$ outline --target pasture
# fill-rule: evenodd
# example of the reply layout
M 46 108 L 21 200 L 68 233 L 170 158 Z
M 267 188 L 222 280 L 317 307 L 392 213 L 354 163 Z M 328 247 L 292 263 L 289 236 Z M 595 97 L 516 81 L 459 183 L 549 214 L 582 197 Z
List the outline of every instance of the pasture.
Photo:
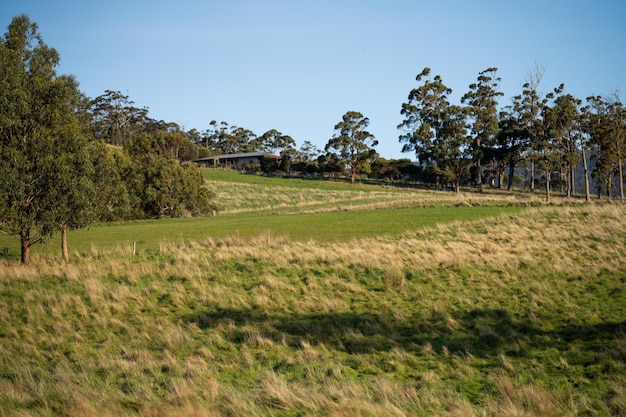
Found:
M 526 196 L 431 193 L 421 190 L 363 185 L 352 188 L 344 184 L 257 178 L 229 175 L 212 181 L 218 201 L 240 201 L 210 218 L 148 221 L 101 225 L 70 233 L 71 263 L 60 264 L 52 245 L 34 253 L 32 267 L 21 267 L 11 258 L 0 262 L 0 414 L 10 416 L 52 415 L 75 416 L 428 416 L 433 415 L 502 416 L 624 415 L 626 408 L 626 210 L 622 204 L 559 205 L 532 207 Z M 135 256 L 126 242 L 144 239 Z

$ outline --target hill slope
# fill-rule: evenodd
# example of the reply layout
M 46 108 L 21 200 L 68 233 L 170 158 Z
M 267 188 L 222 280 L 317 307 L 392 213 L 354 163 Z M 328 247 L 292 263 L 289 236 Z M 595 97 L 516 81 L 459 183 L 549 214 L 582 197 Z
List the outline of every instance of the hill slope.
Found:
M 436 226 L 400 235 L 329 243 L 228 239 L 218 241 L 163 243 L 158 251 L 132 256 L 127 249 L 104 253 L 92 252 L 66 266 L 51 260 L 27 269 L 5 261 L 0 267 L 0 415 L 179 415 L 212 416 L 223 415 L 270 416 L 323 415 L 343 416 L 384 415 L 618 415 L 626 413 L 626 261 L 625 256 L 626 212 L 622 205 L 573 208 L 555 207 L 470 222 Z

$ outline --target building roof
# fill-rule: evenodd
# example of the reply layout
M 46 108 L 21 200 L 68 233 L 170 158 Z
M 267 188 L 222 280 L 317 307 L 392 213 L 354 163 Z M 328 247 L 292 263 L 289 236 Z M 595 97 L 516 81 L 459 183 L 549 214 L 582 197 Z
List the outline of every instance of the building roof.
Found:
M 279 158 L 278 156 L 270 154 L 263 152 L 251 152 L 247 153 L 231 154 L 226 154 L 207 157 L 202 158 L 195 160 L 195 162 L 210 161 L 222 159 L 238 159 L 258 157 L 259 158 Z

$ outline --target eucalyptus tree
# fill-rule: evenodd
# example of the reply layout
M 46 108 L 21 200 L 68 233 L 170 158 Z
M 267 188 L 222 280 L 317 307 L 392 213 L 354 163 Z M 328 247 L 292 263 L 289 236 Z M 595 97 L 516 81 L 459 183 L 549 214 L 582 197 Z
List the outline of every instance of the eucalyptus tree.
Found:
M 623 173 L 623 159 L 626 148 L 626 110 L 617 94 L 608 97 L 594 96 L 587 98 L 588 106 L 586 128 L 596 149 L 596 166 L 598 181 L 598 195 L 602 195 L 601 188 L 609 196 L 613 188 L 613 177 L 617 174 L 619 199 L 624 200 Z
M 467 132 L 467 127 L 468 108 L 451 104 L 447 109 L 443 116 L 443 120 L 441 134 L 442 140 L 445 145 L 445 154 L 439 167 L 439 173 L 454 189 L 458 194 L 460 187 L 460 181 L 469 174 L 469 168 L 472 163 L 472 159 L 469 150 L 471 142 Z
M 365 117 L 361 113 L 353 111 L 349 111 L 342 117 L 342 121 L 338 123 L 335 127 L 336 134 L 330 139 L 325 147 L 326 152 L 337 155 L 337 159 L 346 167 L 351 179 L 351 183 L 354 183 L 357 175 L 361 172 L 365 165 L 373 161 L 376 156 L 376 151 L 372 148 L 379 143 L 372 134 L 366 130 L 369 125 L 369 119 Z
M 566 190 L 566 197 L 571 198 L 575 192 L 575 168 L 581 161 L 579 146 L 582 146 L 581 141 L 581 118 L 580 109 L 581 101 L 570 94 L 563 94 L 563 84 L 559 88 L 555 89 L 556 98 L 554 99 L 553 106 L 546 108 L 544 122 L 549 136 L 553 141 L 554 149 L 560 158 Z
M 131 197 L 131 215 L 135 218 L 155 218 L 205 215 L 211 213 L 215 208 L 212 202 L 212 193 L 206 188 L 204 179 L 193 164 L 181 164 L 168 147 L 163 145 L 169 139 L 159 131 L 155 133 L 144 133 L 133 139 L 125 149 L 130 157 L 131 164 L 127 165 L 121 176 Z
M 295 146 L 295 141 L 291 136 L 283 134 L 275 129 L 271 129 L 259 137 L 259 141 L 265 152 L 272 154 L 278 153 L 281 156 L 280 169 L 284 171 L 289 171 L 291 160 L 297 153 Z
M 496 141 L 496 146 L 499 158 L 502 164 L 508 168 L 508 177 L 507 190 L 511 190 L 513 185 L 516 167 L 523 161 L 522 153 L 528 141 L 528 132 L 522 125 L 520 110 L 521 107 L 519 101 L 522 97 L 518 96 L 513 99 L 513 104 L 505 108 L 499 115 L 499 132 Z
M 294 168 L 298 171 L 313 173 L 318 171 L 319 169 L 318 157 L 321 155 L 321 151 L 311 142 L 306 139 L 302 144 L 297 150 L 294 154 Z
M 263 150 L 262 140 L 251 130 L 233 125 L 229 125 L 227 122 L 223 121 L 218 124 L 214 119 L 210 124 L 210 128 L 203 134 L 205 146 L 214 154 L 233 154 L 238 153 L 259 151 Z
M 414 152 L 420 162 L 435 171 L 442 162 L 444 151 L 441 141 L 441 135 L 444 113 L 450 104 L 447 97 L 453 90 L 444 85 L 440 76 L 431 77 L 431 69 L 426 67 L 416 77 L 417 82 L 424 80 L 422 85 L 410 91 L 407 102 L 402 104 L 401 114 L 405 118 L 398 128 L 406 132 L 399 137 L 399 143 L 403 143 L 402 152 Z M 440 175 L 436 174 L 436 188 L 439 189 Z
M 537 66 L 529 72 L 522 87 L 522 94 L 515 97 L 518 102 L 518 106 L 520 115 L 520 123 L 522 128 L 525 129 L 527 141 L 526 148 L 523 154 L 528 161 L 530 166 L 530 172 L 529 179 L 531 192 L 535 192 L 535 164 L 537 156 L 537 151 L 538 143 L 542 141 L 545 134 L 542 117 L 542 111 L 548 101 L 539 89 L 545 72 L 543 67 Z
M 105 93 L 90 101 L 92 120 L 92 133 L 95 138 L 103 140 L 107 143 L 115 145 L 123 145 L 132 139 L 132 137 L 148 130 L 153 122 L 148 116 L 148 109 L 135 107 L 134 102 L 128 96 L 118 91 L 106 90 Z
M 485 155 L 485 149 L 492 148 L 495 143 L 496 136 L 498 132 L 498 113 L 497 109 L 498 103 L 497 97 L 504 95 L 498 89 L 501 79 L 496 76 L 497 68 L 491 67 L 479 73 L 477 81 L 469 86 L 470 90 L 461 99 L 461 103 L 467 103 L 472 121 L 472 132 L 473 136 L 472 149 L 472 157 L 477 169 L 477 181 L 478 191 L 482 193 L 482 161 Z M 490 171 L 491 185 L 493 185 L 494 179 L 492 166 Z M 490 162 L 493 166 L 493 157 Z
M 19 235 L 21 247 L 21 262 L 29 265 L 31 246 L 44 240 L 57 230 L 83 226 L 91 219 L 88 213 L 90 207 L 89 165 L 84 148 L 85 143 L 77 116 L 77 110 L 80 106 L 81 98 L 77 83 L 72 76 L 57 75 L 55 69 L 59 62 L 58 52 L 44 43 L 35 24 L 24 14 L 13 19 L 4 37 L 0 39 L 0 142 L 0 220 L 3 232 Z
M 315 160 L 321 153 L 321 152 L 311 141 L 305 140 L 300 147 L 296 155 L 297 162 L 304 163 L 309 163 Z

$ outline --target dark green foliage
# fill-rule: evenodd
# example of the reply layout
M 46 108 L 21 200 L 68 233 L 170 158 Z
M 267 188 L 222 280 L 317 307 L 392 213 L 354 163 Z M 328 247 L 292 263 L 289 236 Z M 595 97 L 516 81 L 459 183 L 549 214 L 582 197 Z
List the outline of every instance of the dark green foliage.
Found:
M 495 138 L 498 132 L 497 97 L 504 95 L 496 89 L 498 89 L 500 78 L 496 77 L 497 68 L 489 68 L 479 73 L 477 82 L 470 85 L 470 91 L 464 95 L 461 101 L 468 104 L 468 108 L 472 123 L 472 129 L 473 139 L 471 143 L 472 153 L 472 157 L 477 169 L 476 174 L 476 180 L 479 191 L 482 191 L 482 162 L 486 155 L 489 157 L 489 161 L 492 165 L 495 159 L 492 150 L 495 144 Z M 490 171 L 491 182 L 494 182 L 493 167 Z
M 379 143 L 372 134 L 366 130 L 369 124 L 369 119 L 365 117 L 359 112 L 350 111 L 345 114 L 342 119 L 344 119 L 335 126 L 336 135 L 330 139 L 325 148 L 326 152 L 334 156 L 338 163 L 348 172 L 352 183 L 354 183 L 356 176 L 360 173 L 366 171 L 369 164 L 377 155 L 373 147 Z
M 76 116 L 81 97 L 73 77 L 56 74 L 55 69 L 59 62 L 59 57 L 56 51 L 45 44 L 38 33 L 36 24 L 30 22 L 28 16 L 22 15 L 13 19 L 5 36 L 0 41 L 0 147 L 0 220 L 9 231 L 20 236 L 22 251 L 22 263 L 29 264 L 30 246 L 49 237 L 55 230 L 85 226 L 92 218 L 91 212 L 92 188 L 89 179 L 91 167 Z
M 179 217 L 185 215 L 197 216 L 210 214 L 215 208 L 210 202 L 212 196 L 204 184 L 204 179 L 194 165 L 182 164 L 175 158 L 170 148 L 163 145 L 171 143 L 166 136 L 143 134 L 131 142 L 128 150 L 131 163 L 125 167 L 122 176 L 126 184 L 129 195 L 133 196 L 131 202 L 131 212 L 135 218 L 144 218 Z
M 451 185 L 458 191 L 461 180 L 467 175 L 470 162 L 468 152 L 468 140 L 466 129 L 467 109 L 448 103 L 448 96 L 453 90 L 444 85 L 440 75 L 430 78 L 430 68 L 425 68 L 416 78 L 418 82 L 424 79 L 424 83 L 410 92 L 407 103 L 403 103 L 401 113 L 406 118 L 398 127 L 406 132 L 399 137 L 400 142 L 404 143 L 402 151 L 409 152 L 414 151 L 420 162 L 424 166 L 426 171 L 434 174 L 437 190 L 444 185 L 442 179 Z

